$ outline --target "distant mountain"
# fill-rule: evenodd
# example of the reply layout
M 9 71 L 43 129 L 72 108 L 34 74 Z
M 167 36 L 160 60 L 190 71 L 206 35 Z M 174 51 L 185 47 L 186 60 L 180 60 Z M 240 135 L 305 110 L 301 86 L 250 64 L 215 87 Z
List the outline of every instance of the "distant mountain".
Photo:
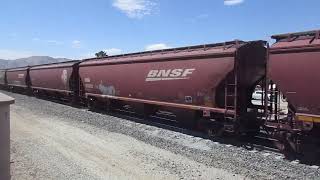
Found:
M 27 66 L 30 65 L 30 66 L 35 65 L 53 63 L 68 61 L 70 61 L 73 59 L 61 58 L 54 58 L 47 56 L 32 56 L 32 57 L 16 59 L 17 60 L 6 60 L 0 59 L 0 69 L 10 68 Z

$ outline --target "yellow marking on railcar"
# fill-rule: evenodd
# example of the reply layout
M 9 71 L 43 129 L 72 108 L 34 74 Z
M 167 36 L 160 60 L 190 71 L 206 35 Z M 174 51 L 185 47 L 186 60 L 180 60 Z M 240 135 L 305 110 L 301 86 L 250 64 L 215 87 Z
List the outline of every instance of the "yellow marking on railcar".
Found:
M 297 118 L 298 120 L 308 122 L 320 123 L 320 117 L 316 117 L 303 115 L 298 115 Z

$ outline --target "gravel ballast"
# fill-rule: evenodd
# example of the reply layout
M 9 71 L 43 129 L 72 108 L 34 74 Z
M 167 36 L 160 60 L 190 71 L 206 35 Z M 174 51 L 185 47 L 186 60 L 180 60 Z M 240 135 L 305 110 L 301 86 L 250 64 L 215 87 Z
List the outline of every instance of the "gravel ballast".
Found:
M 45 134 L 40 138 L 33 132 L 23 131 L 24 134 L 15 135 L 11 137 L 12 165 L 12 171 L 13 177 L 21 177 L 24 171 L 29 171 L 29 177 L 36 179 L 103 179 L 103 177 L 129 179 L 133 177 L 137 179 L 150 177 L 158 179 L 166 178 L 181 179 L 320 179 L 320 171 L 318 166 L 301 164 L 297 161 L 284 160 L 282 154 L 266 151 L 256 151 L 217 142 L 173 131 L 103 114 L 92 112 L 85 109 L 77 108 L 18 94 L 1 91 L 4 93 L 15 98 L 17 103 L 11 107 L 16 119 L 22 118 L 25 126 L 34 119 L 40 119 L 36 123 L 46 122 L 45 125 L 34 125 L 41 134 L 41 128 L 53 129 L 51 135 Z M 142 165 L 131 171 L 137 173 L 128 176 L 123 169 L 107 167 L 103 171 L 104 164 L 97 164 L 100 160 L 87 154 L 88 158 L 73 154 L 64 150 L 58 151 L 51 151 L 47 153 L 42 151 L 30 153 L 35 149 L 48 145 L 50 137 L 54 139 L 65 137 L 58 140 L 71 146 L 83 146 L 90 149 L 102 158 L 106 158 L 103 152 L 106 145 L 125 148 L 133 149 L 131 153 L 123 152 L 124 154 L 138 158 Z M 87 141 L 91 144 L 81 144 L 74 140 L 78 138 L 80 142 L 82 134 L 86 134 Z M 27 139 L 28 135 L 34 136 L 38 145 Z M 59 135 L 53 135 L 55 127 L 59 127 Z M 12 122 L 12 126 L 25 128 L 15 122 Z M 115 169 L 116 173 L 105 174 L 111 169 Z M 46 157 L 49 161 L 39 160 L 39 157 Z M 56 169 L 57 173 L 50 174 L 51 170 Z M 68 169 L 59 169 L 61 164 Z M 94 174 L 91 169 L 98 169 Z M 75 161 L 69 161 L 67 157 L 71 158 Z M 19 115 L 33 118 L 19 117 Z M 117 164 L 125 167 L 123 163 Z M 95 150 L 96 145 L 100 150 Z M 71 132 L 70 127 L 74 128 Z M 95 140 L 99 142 L 90 142 Z M 123 143 L 128 141 L 132 143 Z

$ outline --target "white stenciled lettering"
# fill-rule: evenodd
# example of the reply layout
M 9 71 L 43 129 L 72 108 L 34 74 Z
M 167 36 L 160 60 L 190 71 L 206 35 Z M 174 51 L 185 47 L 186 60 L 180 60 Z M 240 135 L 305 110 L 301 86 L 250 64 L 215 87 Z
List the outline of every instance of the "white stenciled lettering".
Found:
M 192 74 L 195 69 L 187 69 L 183 72 L 182 77 L 185 77 L 191 74 Z
M 158 70 L 153 70 L 149 71 L 147 78 L 148 77 L 156 77 L 158 73 Z
M 24 78 L 24 74 L 18 74 L 18 78 Z
M 89 77 L 85 78 L 84 79 L 85 84 L 86 83 L 90 83 L 90 81 L 91 81 Z
M 170 77 L 177 77 L 181 76 L 181 75 L 183 71 L 183 69 L 176 69 L 172 70 L 172 71 L 170 75 Z
M 154 70 L 150 70 L 147 76 L 146 81 L 159 81 L 176 80 L 180 80 L 189 79 L 192 74 L 195 70 L 194 68 L 189 68 L 191 69 L 168 69 Z
M 160 70 L 157 76 L 158 77 L 168 77 L 171 71 L 171 69 L 167 70 Z

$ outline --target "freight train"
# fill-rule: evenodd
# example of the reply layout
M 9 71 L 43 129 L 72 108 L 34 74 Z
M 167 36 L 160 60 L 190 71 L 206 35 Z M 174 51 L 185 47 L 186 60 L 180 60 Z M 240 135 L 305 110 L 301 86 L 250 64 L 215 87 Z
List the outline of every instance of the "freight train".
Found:
M 136 113 L 146 118 L 156 116 L 175 121 L 184 126 L 190 127 L 205 131 L 211 136 L 221 136 L 226 133 L 237 136 L 244 135 L 252 135 L 264 131 L 278 142 L 279 148 L 284 151 L 303 152 L 304 144 L 312 144 L 319 149 L 320 131 L 320 86 L 317 82 L 320 82 L 320 40 L 319 31 L 311 31 L 307 32 L 293 33 L 271 36 L 276 42 L 270 47 L 266 41 L 253 41 L 247 42 L 239 40 L 221 43 L 177 48 L 119 55 L 42 65 L 9 69 L 0 71 L 0 86 L 6 89 L 38 96 L 52 97 L 67 101 L 73 104 L 85 104 L 92 108 L 101 108 L 107 111 L 111 111 L 119 109 Z M 258 89 L 261 95 L 258 99 L 259 103 L 253 103 L 252 94 Z M 287 103 L 285 114 L 283 112 L 281 103 L 285 96 Z

